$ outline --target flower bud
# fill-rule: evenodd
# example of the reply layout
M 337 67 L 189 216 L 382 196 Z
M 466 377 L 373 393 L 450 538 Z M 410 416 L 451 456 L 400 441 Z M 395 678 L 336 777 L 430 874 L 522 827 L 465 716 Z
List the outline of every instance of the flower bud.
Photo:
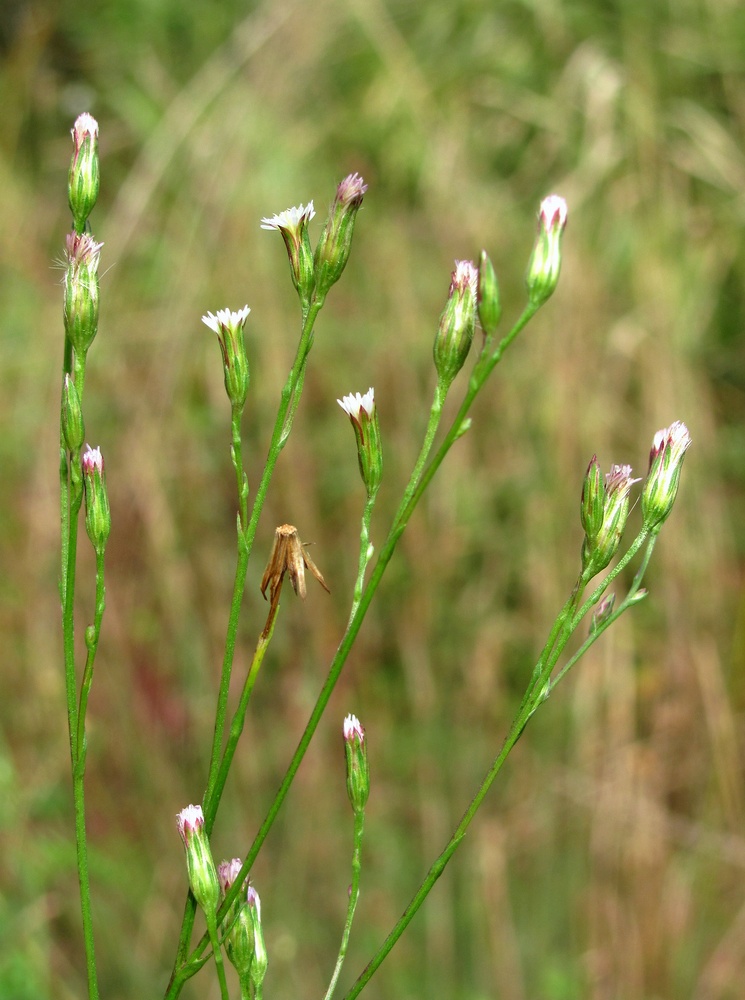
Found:
M 364 730 L 355 715 L 349 715 L 344 719 L 343 731 L 347 776 L 346 780 L 348 796 L 355 814 L 363 811 L 369 795 L 369 767 Z
M 80 400 L 73 380 L 70 374 L 66 373 L 64 378 L 62 394 L 61 423 L 62 433 L 66 449 L 72 453 L 78 452 L 82 447 L 84 440 L 84 425 Z
M 331 286 L 340 278 L 349 257 L 356 215 L 362 203 L 367 187 L 361 176 L 355 173 L 347 176 L 338 186 L 336 195 L 315 252 L 314 265 L 315 288 L 318 299 L 323 300 Z
M 561 240 L 567 219 L 567 207 L 564 199 L 556 195 L 550 195 L 541 202 L 538 218 L 538 234 L 527 269 L 526 278 L 530 304 L 535 307 L 543 305 L 555 290 L 559 277 L 561 262 Z
M 447 389 L 465 362 L 473 339 L 475 323 L 476 299 L 479 277 L 477 269 L 472 261 L 456 261 L 456 268 L 452 273 L 448 299 L 440 320 L 438 332 L 435 339 L 433 351 L 435 365 L 439 379 Z
M 602 475 L 596 456 L 594 455 L 588 467 L 583 485 L 581 501 L 581 522 L 586 536 L 590 539 L 595 539 L 602 526 L 604 515 L 605 493 Z
M 293 283 L 304 305 L 308 303 L 314 289 L 314 268 L 313 257 L 308 230 L 308 223 L 316 214 L 311 200 L 306 206 L 299 205 L 272 217 L 262 219 L 261 228 L 267 230 L 279 230 L 284 240 L 290 264 Z
M 356 437 L 360 473 L 367 490 L 368 497 L 372 497 L 377 493 L 382 477 L 382 446 L 377 411 L 374 400 L 374 390 L 371 386 L 363 397 L 359 392 L 336 400 L 349 417 Z
M 250 970 L 250 976 L 255 988 L 261 988 L 268 964 L 268 957 L 264 940 L 261 918 L 261 905 L 259 896 L 253 886 L 249 886 L 247 893 L 247 906 L 253 925 L 253 959 Z
M 586 533 L 582 549 L 582 565 L 583 573 L 588 579 L 607 567 L 618 548 L 628 515 L 630 490 L 632 485 L 640 479 L 632 479 L 630 466 L 613 465 L 605 478 L 602 522 L 596 532 L 592 535 Z M 593 510 L 593 520 L 589 523 L 595 524 L 595 514 Z
M 593 612 L 589 632 L 592 637 L 610 617 L 613 611 L 615 600 L 615 594 L 610 594 L 603 599 Z
M 219 881 L 211 853 L 209 842 L 204 826 L 204 818 L 201 806 L 188 805 L 177 816 L 177 824 L 185 849 L 189 882 L 193 895 L 204 912 L 214 918 L 220 895 Z
M 66 239 L 66 270 L 64 280 L 64 320 L 65 332 L 79 358 L 84 358 L 97 332 L 99 309 L 99 290 L 98 267 L 102 243 L 97 243 L 87 234 L 69 233 Z
M 82 457 L 82 465 L 85 495 L 85 520 L 87 534 L 98 556 L 102 555 L 111 529 L 111 516 L 104 474 L 104 464 L 100 448 L 92 449 L 88 446 Z
M 247 305 L 237 312 L 232 312 L 227 309 L 219 310 L 216 315 L 209 313 L 202 317 L 202 322 L 215 332 L 218 338 L 223 360 L 225 388 L 233 409 L 239 412 L 243 410 L 247 396 L 249 381 L 249 367 L 245 347 L 243 330 L 250 309 Z
M 254 929 L 252 916 L 247 903 L 248 878 L 246 878 L 240 891 L 224 920 L 224 926 L 229 928 L 225 936 L 225 947 L 228 958 L 242 979 L 248 976 L 254 956 Z M 218 867 L 218 877 L 224 897 L 228 892 L 239 875 L 242 865 L 241 859 L 237 858 L 230 861 L 224 861 Z
M 477 303 L 479 320 L 486 339 L 491 338 L 495 333 L 501 318 L 502 311 L 497 278 L 492 263 L 485 250 L 481 250 L 479 269 Z
M 675 502 L 683 460 L 686 452 L 691 443 L 690 433 L 684 423 L 677 421 L 668 428 L 658 431 L 655 435 L 650 453 L 649 468 L 642 494 L 642 509 L 644 528 L 655 533 L 668 516 Z
M 84 113 L 77 118 L 71 132 L 74 145 L 74 151 L 70 166 L 68 180 L 68 199 L 73 218 L 73 230 L 79 234 L 83 232 L 87 220 L 92 211 L 98 196 L 99 186 L 98 123 L 89 114 Z

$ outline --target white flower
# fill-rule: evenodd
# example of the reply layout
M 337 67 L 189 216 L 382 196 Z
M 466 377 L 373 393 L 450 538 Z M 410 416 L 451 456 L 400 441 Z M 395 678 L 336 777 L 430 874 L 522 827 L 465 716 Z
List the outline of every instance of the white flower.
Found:
M 289 209 L 270 218 L 263 218 L 261 222 L 261 228 L 267 230 L 288 230 L 295 231 L 312 219 L 315 215 L 312 199 L 306 206 L 300 205 Z
M 234 312 L 228 309 L 219 310 L 215 316 L 210 312 L 202 317 L 202 322 L 219 335 L 221 329 L 230 328 L 242 327 L 245 323 L 247 317 L 251 310 L 246 304 L 241 310 Z
M 363 396 L 359 392 L 345 396 L 341 400 L 337 398 L 337 402 L 352 420 L 360 421 L 360 411 L 364 410 L 367 417 L 371 419 L 375 407 L 374 400 L 374 390 L 371 386 Z

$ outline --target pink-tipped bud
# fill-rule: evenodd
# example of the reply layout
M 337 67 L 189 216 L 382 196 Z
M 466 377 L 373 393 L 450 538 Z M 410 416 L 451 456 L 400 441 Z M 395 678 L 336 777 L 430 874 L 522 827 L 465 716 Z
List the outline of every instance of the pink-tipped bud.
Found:
M 223 925 L 229 927 L 224 940 L 227 956 L 242 979 L 249 975 L 254 956 L 254 927 L 253 918 L 247 902 L 247 894 L 249 887 L 249 881 L 247 877 L 232 906 L 226 915 Z M 241 859 L 235 858 L 230 861 L 223 861 L 218 867 L 218 876 L 223 895 L 226 895 L 240 874 L 242 863 Z
M 100 448 L 91 449 L 88 445 L 82 457 L 82 466 L 85 495 L 85 520 L 87 534 L 98 556 L 102 556 L 111 530 L 111 517 L 108 496 L 105 483 L 104 464 Z
M 316 214 L 311 200 L 306 206 L 300 205 L 268 218 L 262 218 L 261 228 L 267 230 L 278 230 L 284 240 L 290 264 L 293 283 L 303 304 L 307 304 L 310 300 L 314 286 L 314 264 L 308 229 L 308 223 Z
M 250 374 L 244 339 L 244 326 L 251 309 L 247 305 L 235 313 L 227 309 L 219 310 L 216 315 L 209 313 L 202 317 L 202 322 L 215 332 L 218 338 L 223 360 L 225 388 L 233 410 L 237 412 L 242 412 L 247 397 Z
M 102 243 L 98 243 L 86 234 L 69 233 L 66 239 L 63 316 L 66 335 L 78 356 L 84 358 L 97 333 L 99 309 L 99 289 L 98 268 Z
M 439 380 L 447 389 L 464 364 L 472 343 L 475 325 L 476 302 L 479 279 L 479 273 L 473 262 L 466 260 L 456 261 L 456 267 L 452 274 L 447 303 L 440 319 L 439 328 L 434 342 L 433 355 Z
M 220 896 L 220 887 L 207 835 L 204 826 L 204 818 L 201 806 L 189 805 L 177 815 L 177 826 L 185 848 L 189 883 L 193 894 L 199 905 L 208 916 L 214 919 Z
M 356 716 L 350 714 L 344 719 L 343 732 L 347 776 L 346 780 L 348 796 L 355 814 L 363 812 L 369 795 L 370 785 L 369 767 L 365 732 Z
M 359 393 L 348 395 L 336 400 L 349 417 L 356 437 L 360 473 L 367 490 L 368 497 L 373 497 L 377 493 L 382 477 L 383 462 L 382 457 L 382 446 L 377 411 L 374 399 L 374 390 L 371 386 L 363 396 Z
M 655 435 L 650 453 L 649 468 L 642 494 L 642 511 L 645 529 L 656 533 L 671 511 L 676 498 L 684 456 L 691 443 L 690 433 L 684 423 L 677 421 L 668 428 L 658 431 Z
M 554 291 L 558 282 L 561 264 L 561 240 L 567 219 L 567 205 L 563 198 L 556 195 L 550 195 L 542 201 L 538 216 L 538 233 L 527 269 L 526 278 L 530 304 L 535 307 L 543 305 Z
M 641 480 L 632 478 L 630 465 L 614 465 L 605 477 L 602 520 L 598 526 L 595 506 L 587 516 L 583 500 L 583 522 L 586 532 L 582 550 L 582 566 L 584 578 L 589 579 L 607 567 L 619 546 L 628 515 L 630 490 L 632 485 Z M 588 488 L 588 477 L 596 478 L 592 462 L 585 481 L 585 489 L 592 492 L 594 485 Z M 588 528 L 592 530 L 592 534 L 588 534 Z
M 98 197 L 99 187 L 98 124 L 91 115 L 84 113 L 77 118 L 71 131 L 74 147 L 68 178 L 68 195 L 69 205 L 73 215 L 73 228 L 76 233 L 81 234 Z
M 349 175 L 341 181 L 337 188 L 336 196 L 331 208 L 315 252 L 314 263 L 315 293 L 318 299 L 322 301 L 334 283 L 338 281 L 346 265 L 350 253 L 356 215 L 362 203 L 367 186 L 360 175 L 356 173 Z

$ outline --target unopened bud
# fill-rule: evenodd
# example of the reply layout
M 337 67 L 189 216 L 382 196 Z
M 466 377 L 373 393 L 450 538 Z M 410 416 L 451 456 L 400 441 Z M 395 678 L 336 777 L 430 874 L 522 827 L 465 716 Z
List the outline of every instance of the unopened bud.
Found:
M 247 397 L 249 382 L 249 368 L 244 339 L 244 326 L 251 309 L 247 305 L 235 313 L 227 309 L 219 310 L 216 315 L 209 313 L 202 317 L 202 322 L 215 332 L 218 338 L 223 360 L 225 389 L 233 409 L 238 412 L 242 411 Z
M 61 420 L 62 434 L 67 450 L 72 453 L 78 452 L 82 447 L 84 440 L 84 425 L 80 400 L 73 380 L 70 374 L 66 373 L 64 378 L 62 394 Z
M 88 446 L 82 457 L 82 465 L 85 495 L 85 520 L 87 534 L 98 556 L 102 555 L 111 529 L 111 517 L 104 473 L 104 464 L 100 448 L 93 449 Z
M 492 337 L 496 331 L 502 314 L 498 282 L 492 263 L 485 250 L 482 249 L 480 259 L 477 302 L 479 319 L 484 335 L 487 339 Z
M 259 896 L 253 886 L 249 886 L 247 893 L 247 905 L 253 926 L 253 960 L 251 964 L 250 973 L 251 980 L 255 988 L 261 988 L 268 966 L 268 957 L 263 934 L 263 929 L 261 921 L 261 905 Z
M 229 928 L 225 936 L 225 947 L 228 958 L 242 979 L 249 975 L 254 956 L 254 928 L 252 916 L 247 903 L 248 878 L 246 878 L 232 906 L 226 915 L 223 925 Z M 224 897 L 226 895 L 239 875 L 242 865 L 241 859 L 237 858 L 230 861 L 224 861 L 218 867 L 218 877 Z
M 377 493 L 382 477 L 382 448 L 377 411 L 374 399 L 374 390 L 372 386 L 364 396 L 359 393 L 348 395 L 337 401 L 349 417 L 356 437 L 360 473 L 367 490 L 368 496 L 372 497 Z
M 77 118 L 71 132 L 74 145 L 74 151 L 70 166 L 68 180 L 68 195 L 69 205 L 73 215 L 73 227 L 76 233 L 81 234 L 98 197 L 99 187 L 98 124 L 91 115 L 84 113 Z
M 267 230 L 278 230 L 284 240 L 291 268 L 292 281 L 304 305 L 310 300 L 314 286 L 314 264 L 307 223 L 316 215 L 312 201 L 305 206 L 294 207 L 270 218 L 262 218 L 261 228 Z
M 668 428 L 658 431 L 655 435 L 650 453 L 649 468 L 642 494 L 642 510 L 644 525 L 649 531 L 656 532 L 668 516 L 676 499 L 682 465 L 685 454 L 691 443 L 690 433 L 684 423 L 677 421 Z
M 346 780 L 348 796 L 355 814 L 363 812 L 369 795 L 370 782 L 369 769 L 365 732 L 356 716 L 350 715 L 344 719 L 343 728 L 343 733 L 347 775 Z
M 538 233 L 528 266 L 526 278 L 530 304 L 535 307 L 543 305 L 555 290 L 559 277 L 561 262 L 561 240 L 567 219 L 567 207 L 564 199 L 556 195 L 550 195 L 542 201 L 538 216 Z
M 100 252 L 103 244 L 95 242 L 88 234 L 69 233 L 66 239 L 66 268 L 64 280 L 64 322 L 66 334 L 78 357 L 84 358 L 97 333 L 99 309 L 99 286 L 98 271 Z
M 356 216 L 367 188 L 361 176 L 355 173 L 342 180 L 338 186 L 336 195 L 315 252 L 314 265 L 315 288 L 317 297 L 322 301 L 331 287 L 340 278 L 349 257 Z
M 582 549 L 582 563 L 583 573 L 588 579 L 607 567 L 619 546 L 628 515 L 630 490 L 632 485 L 640 480 L 632 478 L 630 465 L 614 465 L 605 478 L 602 522 L 593 535 L 586 534 Z M 596 524 L 594 517 L 590 523 Z
M 204 818 L 201 806 L 189 805 L 177 815 L 177 825 L 185 848 L 189 883 L 194 896 L 204 913 L 214 918 L 220 897 L 220 887 L 207 835 L 204 826 Z
M 452 273 L 448 299 L 440 320 L 438 332 L 435 339 L 433 351 L 435 365 L 439 379 L 447 389 L 465 362 L 472 342 L 475 326 L 476 300 L 479 276 L 476 267 L 470 260 L 456 261 L 456 268 Z

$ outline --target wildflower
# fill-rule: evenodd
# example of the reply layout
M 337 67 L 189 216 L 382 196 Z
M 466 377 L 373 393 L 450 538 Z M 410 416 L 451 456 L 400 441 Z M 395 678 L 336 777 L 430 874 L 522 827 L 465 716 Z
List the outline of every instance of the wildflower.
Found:
M 658 431 L 655 435 L 650 453 L 649 468 L 642 494 L 642 511 L 645 529 L 656 533 L 671 511 L 676 498 L 684 455 L 691 443 L 690 435 L 684 422 L 676 421 L 668 428 Z
M 315 252 L 314 263 L 315 287 L 317 298 L 322 301 L 333 284 L 339 280 L 349 257 L 356 215 L 362 203 L 367 186 L 360 175 L 356 173 L 349 175 L 341 181 L 337 188 L 337 192 Z
M 102 556 L 111 528 L 111 519 L 109 501 L 105 483 L 104 464 L 100 448 L 93 449 L 87 446 L 82 458 L 82 465 L 85 495 L 86 516 L 85 516 L 86 530 L 97 554 Z
M 369 787 L 370 779 L 365 732 L 356 716 L 350 714 L 344 719 L 343 728 L 343 733 L 347 775 L 346 780 L 348 796 L 353 809 L 356 814 L 363 811 L 369 795 Z
M 246 320 L 251 309 L 246 305 L 240 310 L 234 313 L 227 309 L 219 310 L 216 315 L 209 313 L 202 317 L 202 322 L 215 332 L 218 338 L 223 359 L 225 388 L 233 409 L 238 412 L 242 412 L 247 396 L 250 374 L 243 333 Z
M 476 302 L 479 279 L 478 271 L 473 262 L 467 260 L 455 261 L 456 266 L 452 274 L 447 303 L 441 317 L 433 348 L 434 360 L 438 377 L 447 389 L 464 364 L 472 342 L 475 325 Z
M 336 400 L 349 417 L 355 434 L 357 444 L 359 469 L 369 497 L 373 497 L 377 493 L 382 477 L 382 448 L 377 411 L 374 399 L 374 390 L 371 386 L 363 396 L 359 393 L 348 395 Z
M 247 903 L 248 878 L 245 878 L 243 885 L 225 919 L 224 926 L 228 927 L 225 937 L 225 949 L 228 957 L 241 978 L 248 976 L 254 956 L 254 928 L 252 916 Z M 224 861 L 218 867 L 218 876 L 223 895 L 226 895 L 240 874 L 242 863 L 241 858 L 235 858 L 230 861 Z
M 98 197 L 99 187 L 98 124 L 91 115 L 84 113 L 77 118 L 71 132 L 74 145 L 74 151 L 70 166 L 68 180 L 68 199 L 73 218 L 73 228 L 78 235 L 83 232 L 85 225 Z
M 591 462 L 583 491 L 583 525 L 585 529 L 585 537 L 582 549 L 582 564 L 584 576 L 588 579 L 604 569 L 610 562 L 618 548 L 628 515 L 630 490 L 632 485 L 641 480 L 632 478 L 630 465 L 613 465 L 605 478 L 603 497 L 602 520 L 597 515 L 597 501 L 594 497 L 596 486 L 595 462 Z
M 538 216 L 538 234 L 529 263 L 526 276 L 530 304 L 535 307 L 543 305 L 555 290 L 559 277 L 561 262 L 561 240 L 567 219 L 567 207 L 564 199 L 556 195 L 550 195 L 542 201 Z
M 177 826 L 185 848 L 189 882 L 193 895 L 207 916 L 214 920 L 220 895 L 219 883 L 207 835 L 204 829 L 204 818 L 201 806 L 189 805 L 177 815 Z
M 289 209 L 270 218 L 262 218 L 261 228 L 267 230 L 278 230 L 284 240 L 290 264 L 293 283 L 302 301 L 309 301 L 314 285 L 314 270 L 313 257 L 308 230 L 308 223 L 316 214 L 311 200 L 306 206 L 301 205 Z
M 78 234 L 73 232 L 68 234 L 66 239 L 63 316 L 66 335 L 78 356 L 84 358 L 97 333 L 99 309 L 99 289 L 98 268 L 102 243 L 98 243 L 88 234 Z

